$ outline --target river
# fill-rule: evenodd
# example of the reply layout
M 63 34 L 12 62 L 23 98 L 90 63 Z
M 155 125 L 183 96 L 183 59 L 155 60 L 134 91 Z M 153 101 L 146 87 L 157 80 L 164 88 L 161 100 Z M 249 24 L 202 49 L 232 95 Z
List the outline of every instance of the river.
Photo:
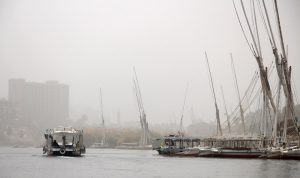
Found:
M 292 160 L 271 160 L 249 159 L 230 159 L 208 158 L 195 158 L 167 157 L 159 155 L 154 151 L 150 150 L 132 150 L 110 149 L 87 149 L 87 153 L 81 157 L 47 156 L 42 154 L 42 148 L 20 148 L 0 147 L 0 178 L 57 178 L 61 177 L 65 178 L 90 177 L 112 178 L 116 177 L 125 178 L 139 178 L 152 177 L 156 178 L 165 177 L 171 178 L 208 177 L 247 177 L 251 178 L 268 177 L 277 178 L 300 177 L 300 161 Z

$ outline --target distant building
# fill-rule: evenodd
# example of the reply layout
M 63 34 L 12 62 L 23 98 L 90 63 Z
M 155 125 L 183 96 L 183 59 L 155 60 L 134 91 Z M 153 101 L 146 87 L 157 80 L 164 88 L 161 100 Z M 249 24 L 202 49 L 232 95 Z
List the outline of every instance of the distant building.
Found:
M 10 79 L 9 82 L 9 86 L 8 101 L 14 105 L 15 105 L 17 113 L 17 118 L 21 120 L 26 122 L 35 124 L 38 126 L 46 127 L 50 127 L 60 125 L 68 118 L 69 114 L 69 85 L 61 84 L 56 81 L 48 81 L 45 83 L 27 82 L 23 79 Z
M 16 117 L 16 110 L 13 104 L 7 101 L 9 100 L 3 98 L 1 99 L 0 100 L 0 128 L 5 125 L 9 123 L 13 123 L 15 121 Z

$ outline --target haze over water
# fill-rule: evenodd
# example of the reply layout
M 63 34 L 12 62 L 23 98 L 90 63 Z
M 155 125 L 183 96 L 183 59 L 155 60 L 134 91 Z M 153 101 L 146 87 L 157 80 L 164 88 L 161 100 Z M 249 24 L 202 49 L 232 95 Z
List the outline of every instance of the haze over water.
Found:
M 207 69 L 204 56 L 204 50 L 208 53 L 217 93 L 217 99 L 221 103 L 220 85 L 222 84 L 229 110 L 234 109 L 238 102 L 234 86 L 229 53 L 233 53 L 241 94 L 245 92 L 254 73 L 259 68 L 248 47 L 241 30 L 231 1 L 215 0 L 202 0 L 180 1 L 167 0 L 151 1 L 129 0 L 120 1 L 116 0 L 108 1 L 95 0 L 85 1 L 75 0 L 69 1 L 13 0 L 0 0 L 0 98 L 6 98 L 8 90 L 7 81 L 11 78 L 23 78 L 28 81 L 39 82 L 44 82 L 48 80 L 55 80 L 70 85 L 70 118 L 76 120 L 83 114 L 88 114 L 88 123 L 99 123 L 99 88 L 102 87 L 106 123 L 116 123 L 116 117 L 119 110 L 121 114 L 121 122 L 132 121 L 138 121 L 136 103 L 132 89 L 133 66 L 136 67 L 148 120 L 150 125 L 155 123 L 179 121 L 186 83 L 189 82 L 186 116 L 190 115 L 190 108 L 193 107 L 196 118 L 200 118 L 206 121 L 214 121 L 215 117 L 214 106 L 207 75 Z M 300 73 L 299 61 L 300 29 L 300 2 L 296 0 L 278 0 L 285 42 L 288 47 L 289 63 L 293 68 L 297 93 L 300 93 L 300 80 L 296 78 Z M 271 48 L 263 28 L 261 36 L 265 65 L 269 66 L 274 61 Z M 271 21 L 275 19 L 271 0 L 265 1 L 270 9 Z M 190 119 L 185 119 L 184 124 L 191 123 Z M 220 112 L 224 113 L 222 106 Z M 223 114 L 221 119 L 225 120 Z
M 45 178 L 60 177 L 65 177 L 80 178 L 85 177 L 122 178 L 127 177 L 129 178 L 154 177 L 158 178 L 163 177 L 182 178 L 197 177 L 236 177 L 263 178 L 267 177 L 278 178 L 298 178 L 300 173 L 300 162 L 292 160 L 271 160 L 249 159 L 229 159 L 207 158 L 189 158 L 167 157 L 158 155 L 155 151 L 147 150 L 130 150 L 108 149 L 87 149 L 87 154 L 81 157 L 49 157 L 42 154 L 42 148 L 6 148 L 2 147 L 0 150 L 0 178 L 24 178 L 41 177 Z

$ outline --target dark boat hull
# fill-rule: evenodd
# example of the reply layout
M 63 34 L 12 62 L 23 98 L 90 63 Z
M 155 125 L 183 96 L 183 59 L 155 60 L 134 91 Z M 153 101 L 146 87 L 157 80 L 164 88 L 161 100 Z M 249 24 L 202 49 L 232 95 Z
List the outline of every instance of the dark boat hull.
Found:
M 236 149 L 238 150 L 232 149 L 221 149 L 217 151 L 212 151 L 211 157 L 229 158 L 258 158 L 262 155 L 263 151 L 257 150 L 250 150 L 248 149 L 244 150 Z

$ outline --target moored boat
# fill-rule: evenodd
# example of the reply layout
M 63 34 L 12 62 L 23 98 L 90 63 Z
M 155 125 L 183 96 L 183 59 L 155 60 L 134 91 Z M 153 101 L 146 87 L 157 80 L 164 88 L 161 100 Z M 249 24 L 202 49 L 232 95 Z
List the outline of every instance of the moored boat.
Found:
M 300 160 L 300 147 L 298 146 L 295 146 L 287 148 L 283 150 L 282 151 L 282 158 L 285 159 L 295 159 Z
M 212 156 L 215 157 L 239 158 L 258 158 L 263 152 L 262 150 L 256 149 L 251 149 L 245 148 L 241 149 L 227 148 L 216 148 L 211 151 L 213 152 Z
M 201 150 L 199 156 L 206 157 L 220 157 L 239 158 L 257 158 L 265 151 L 259 146 L 263 143 L 268 142 L 268 140 L 262 140 L 259 138 L 249 138 L 239 137 L 237 138 L 216 138 L 204 139 L 200 141 L 200 145 Z
M 163 155 L 174 156 L 198 156 L 200 151 L 198 150 L 200 149 L 196 148 L 199 144 L 200 139 L 194 138 L 184 137 L 172 135 L 160 139 L 156 139 L 156 140 L 153 144 L 153 150 L 156 150 L 159 154 Z

